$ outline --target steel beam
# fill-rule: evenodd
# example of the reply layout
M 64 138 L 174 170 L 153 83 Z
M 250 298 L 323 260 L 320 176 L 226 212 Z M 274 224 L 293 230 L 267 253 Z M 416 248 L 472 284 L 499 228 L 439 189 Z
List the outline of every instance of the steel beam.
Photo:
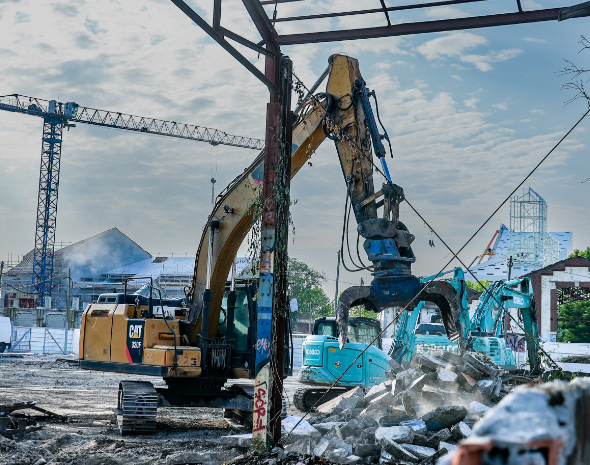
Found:
M 225 40 L 223 36 L 214 29 L 199 15 L 182 0 L 171 0 L 172 2 L 212 38 L 224 48 L 233 57 L 239 62 L 270 89 L 275 85 L 261 72 L 246 58 L 230 44 Z
M 268 56 L 275 56 L 276 54 L 268 50 L 262 46 L 252 42 L 237 34 L 222 27 L 220 29 L 221 33 L 230 39 L 256 51 L 261 54 Z
M 244 5 L 261 36 L 261 37 L 267 44 L 275 42 L 277 35 L 278 35 L 266 13 L 258 0 L 242 0 Z
M 297 34 L 279 35 L 276 40 L 279 45 L 289 45 L 350 40 L 397 36 L 479 28 L 566 19 L 590 15 L 590 1 L 573 7 L 548 9 L 519 13 L 511 13 L 474 17 L 420 22 L 414 23 L 380 27 Z
M 317 19 L 329 18 L 347 16 L 362 15 L 367 14 L 386 13 L 394 11 L 399 11 L 415 9 L 428 8 L 460 4 L 479 2 L 487 0 L 444 0 L 433 2 L 421 3 L 374 9 L 356 10 L 343 12 L 327 13 L 290 17 L 278 18 L 274 20 L 275 23 L 293 21 Z

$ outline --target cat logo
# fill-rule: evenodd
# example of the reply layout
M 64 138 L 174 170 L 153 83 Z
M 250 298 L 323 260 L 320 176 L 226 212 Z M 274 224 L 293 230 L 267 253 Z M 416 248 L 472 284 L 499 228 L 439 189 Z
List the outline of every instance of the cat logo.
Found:
M 129 337 L 133 339 L 140 339 L 143 327 L 142 325 L 129 325 Z

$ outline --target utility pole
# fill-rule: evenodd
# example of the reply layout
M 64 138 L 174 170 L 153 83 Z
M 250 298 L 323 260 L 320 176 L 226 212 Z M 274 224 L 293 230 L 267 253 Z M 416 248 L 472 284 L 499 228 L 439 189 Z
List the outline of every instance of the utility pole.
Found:
M 310 300 L 309 307 L 309 334 L 313 333 L 312 332 L 311 326 L 313 317 L 312 312 L 312 304 Z
M 334 307 L 334 311 L 336 311 L 338 300 L 338 294 L 339 274 L 341 258 L 341 252 L 339 249 L 337 252 L 337 265 L 336 286 L 335 292 Z
M 64 347 L 63 351 L 64 355 L 67 354 L 68 342 L 68 337 L 70 326 L 70 310 L 71 290 L 72 282 L 71 273 L 71 269 L 68 269 L 68 277 L 67 275 L 68 283 L 68 289 L 66 295 L 66 321 L 65 328 Z
M 362 317 L 362 313 L 363 305 L 359 305 L 358 308 L 358 316 L 361 317 Z M 362 287 L 364 285 L 364 281 L 362 277 L 360 280 L 360 286 Z
M 259 290 L 257 325 L 257 334 L 253 418 L 253 448 L 266 449 L 279 442 L 281 434 L 280 414 L 282 407 L 282 388 L 284 376 L 284 348 L 287 287 L 287 257 L 289 193 L 291 169 L 292 121 L 290 106 L 292 87 L 292 61 L 287 57 L 281 56 L 279 48 L 274 49 L 268 44 L 269 50 L 276 52 L 275 56 L 266 56 L 266 77 L 276 84 L 271 90 L 271 100 L 267 107 L 266 142 L 264 167 Z
M 514 257 L 510 256 L 508 262 L 507 267 L 508 265 L 508 278 L 506 279 L 510 280 L 511 278 L 511 272 L 513 265 L 513 258 Z

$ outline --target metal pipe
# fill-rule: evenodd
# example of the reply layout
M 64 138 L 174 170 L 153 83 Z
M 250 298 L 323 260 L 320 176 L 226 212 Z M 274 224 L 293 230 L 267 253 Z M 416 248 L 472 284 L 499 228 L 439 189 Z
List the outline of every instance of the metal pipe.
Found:
M 317 89 L 321 84 L 323 81 L 327 76 L 331 68 L 331 65 L 328 65 L 321 75 L 311 87 L 306 95 L 303 100 L 305 102 Z M 302 105 L 298 105 L 295 109 L 293 114 L 298 115 L 302 108 Z
M 211 220 L 209 223 L 210 232 L 209 230 L 209 242 L 207 264 L 206 285 L 206 289 L 211 289 L 211 282 L 213 254 L 214 236 L 215 229 L 219 228 L 219 220 Z

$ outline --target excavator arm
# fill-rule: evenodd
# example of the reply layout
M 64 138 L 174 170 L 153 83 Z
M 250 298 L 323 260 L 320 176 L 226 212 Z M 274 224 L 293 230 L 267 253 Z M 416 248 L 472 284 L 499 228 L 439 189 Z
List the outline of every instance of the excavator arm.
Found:
M 291 178 L 297 173 L 321 143 L 327 138 L 334 140 L 351 205 L 357 221 L 359 233 L 365 240 L 364 248 L 373 264 L 374 279 L 370 286 L 354 287 L 345 291 L 341 297 L 337 313 L 342 340 L 346 340 L 348 311 L 351 306 L 363 304 L 375 312 L 394 305 L 405 305 L 423 288 L 420 300 L 434 301 L 441 307 L 448 334 L 462 336 L 459 330 L 459 298 L 453 286 L 443 280 L 422 285 L 417 277 L 411 275 L 411 265 L 415 260 L 410 244 L 415 238 L 399 220 L 399 204 L 404 198 L 402 188 L 392 183 L 384 160 L 385 150 L 381 141 L 388 136 L 379 134 L 368 97 L 375 95 L 366 88 L 356 59 L 335 54 L 329 61 L 326 93 L 309 96 L 293 128 L 292 166 Z M 264 154 L 262 154 L 220 194 L 203 232 L 197 253 L 193 278 L 189 294 L 190 316 L 182 334 L 194 345 L 200 336 L 202 341 L 217 335 L 223 294 L 232 263 L 255 218 L 254 212 L 258 193 L 262 184 Z M 382 187 L 375 192 L 373 178 L 373 146 L 386 178 Z
M 509 281 L 499 281 L 490 287 L 488 292 L 483 293 L 469 325 L 472 330 L 486 332 L 499 337 L 504 337 L 503 324 L 505 313 L 511 308 L 518 308 L 522 316 L 522 325 L 524 329 L 530 368 L 532 374 L 540 374 L 541 364 L 538 347 L 539 339 L 537 318 L 534 295 L 530 278 L 517 278 Z M 467 346 L 471 346 L 471 338 L 468 339 Z

